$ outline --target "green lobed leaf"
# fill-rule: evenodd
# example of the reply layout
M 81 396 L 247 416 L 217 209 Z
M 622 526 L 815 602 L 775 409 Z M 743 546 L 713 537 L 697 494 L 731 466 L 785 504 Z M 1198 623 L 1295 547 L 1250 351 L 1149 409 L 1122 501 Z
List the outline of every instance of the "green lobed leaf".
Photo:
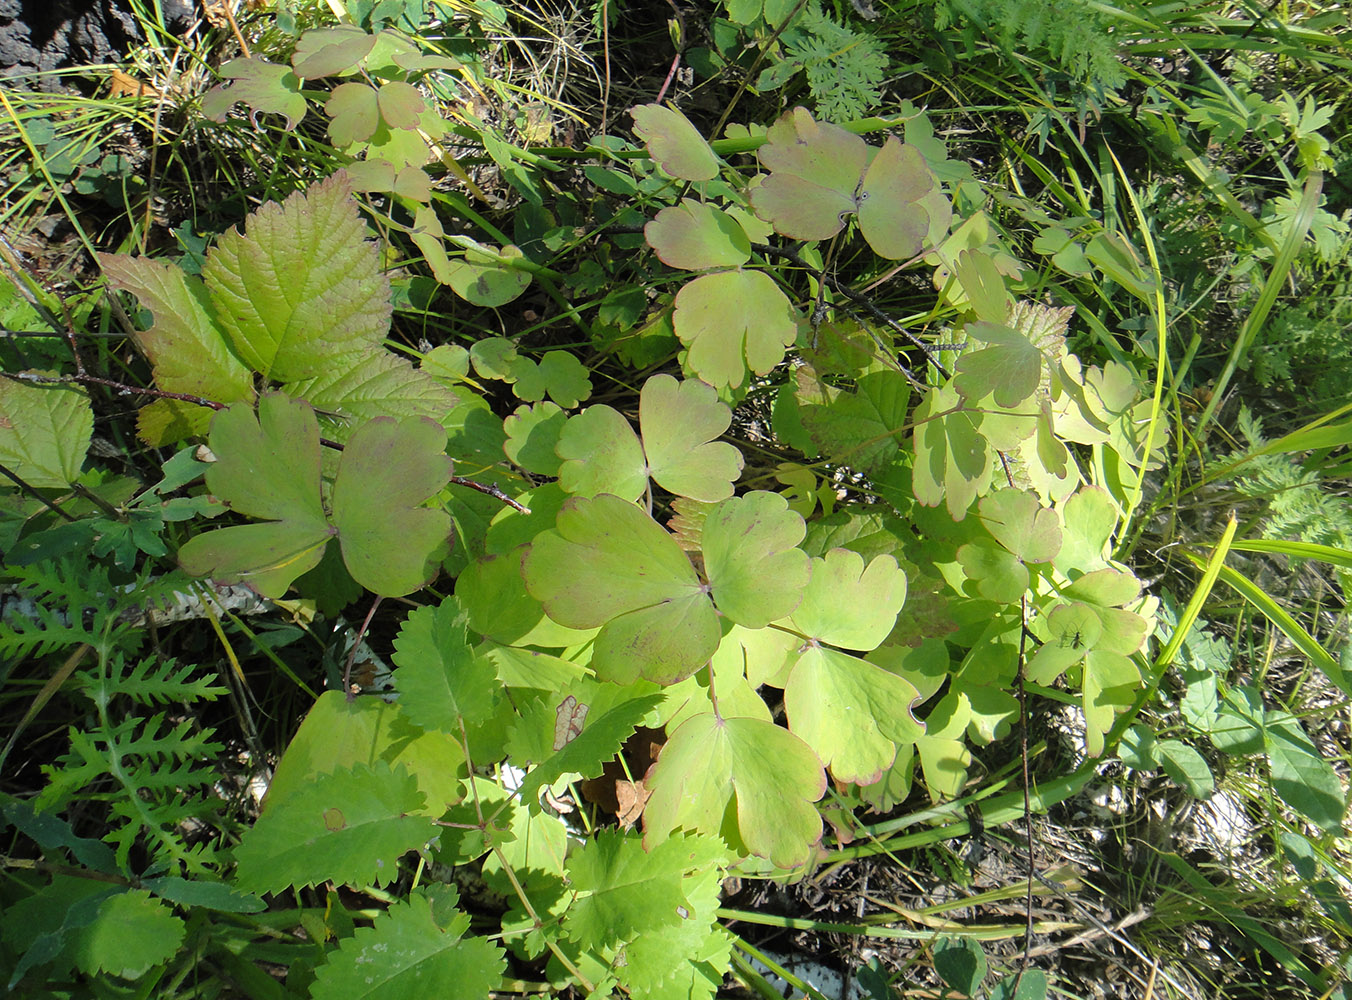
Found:
M 634 132 L 646 144 L 651 156 L 666 174 L 675 178 L 691 181 L 711 180 L 719 174 L 718 161 L 709 144 L 682 113 L 675 109 L 654 103 L 632 107 L 630 113 L 634 120 Z
M 938 190 L 937 180 L 915 146 L 905 145 L 895 137 L 889 137 L 873 157 L 864 175 L 857 198 L 860 232 L 873 251 L 887 260 L 902 260 L 916 256 L 922 249 L 933 226 L 936 231 L 946 233 L 951 215 L 947 201 Z
M 274 392 L 261 396 L 257 418 L 247 404 L 234 404 L 214 417 L 209 444 L 216 458 L 205 474 L 208 489 L 237 512 L 270 521 L 266 524 L 229 527 L 195 535 L 179 549 L 179 563 L 189 575 L 210 575 L 221 582 L 246 582 L 264 596 L 281 597 L 296 578 L 317 565 L 330 538 L 337 532 L 327 521 L 320 499 L 320 458 L 317 423 L 309 405 Z
M 244 362 L 267 379 L 286 382 L 319 376 L 376 350 L 388 332 L 391 314 L 389 285 L 380 268 L 379 254 L 359 213 L 344 174 L 339 173 L 279 203 L 267 203 L 247 218 L 244 234 L 233 228 L 221 237 L 209 255 L 202 274 L 216 310 L 216 318 Z
M 794 628 L 816 641 L 849 649 L 868 651 L 879 646 L 891 631 L 906 596 L 906 578 L 893 556 L 876 556 L 865 568 L 863 557 L 855 551 L 837 548 L 827 552 L 825 557 L 812 559 L 811 577 L 801 603 L 789 618 Z
M 704 522 L 702 540 L 705 570 L 719 611 L 735 623 L 756 630 L 789 614 L 797 607 L 809 582 L 810 559 L 798 546 L 807 530 L 802 517 L 788 508 L 787 501 L 780 494 L 756 491 L 721 501 L 708 512 Z
M 326 961 L 316 969 L 310 995 L 316 1000 L 346 1000 L 355 996 L 368 1000 L 406 1000 L 410 997 L 452 996 L 466 1000 L 486 1000 L 501 982 L 507 968 L 503 950 L 482 937 L 464 937 L 470 926 L 469 915 L 439 904 L 433 891 L 416 891 L 408 900 L 389 907 L 370 927 L 358 927 L 352 936 L 341 940 L 336 950 L 328 952 Z
M 419 506 L 446 487 L 453 466 L 445 454 L 446 434 L 441 425 L 427 418 L 398 421 L 380 417 L 363 425 L 353 434 L 344 451 L 333 488 L 332 515 L 347 569 L 359 584 L 382 596 L 399 597 L 420 589 L 434 578 L 450 547 L 451 519 L 444 509 Z
M 784 869 L 804 864 L 821 837 L 822 818 L 813 804 L 825 793 L 826 777 L 820 761 L 803 740 L 775 724 L 749 718 L 721 719 L 710 713 L 690 718 L 674 731 L 644 782 L 652 792 L 644 813 L 645 846 L 652 850 L 678 828 L 738 839 L 753 853 Z M 724 831 L 724 819 L 730 804 L 735 805 L 735 830 Z
M 642 444 L 627 420 L 613 408 L 602 404 L 589 407 L 567 420 L 560 432 L 556 451 L 559 461 L 559 484 L 566 493 L 585 497 L 606 493 L 633 501 L 642 496 L 647 486 L 646 467 Z
M 740 475 L 743 464 L 742 455 L 733 445 L 715 440 L 728 429 L 732 414 L 710 385 L 691 380 L 680 382 L 668 375 L 656 375 L 645 382 L 640 394 L 640 425 L 648 475 L 664 488 L 677 495 L 710 502 L 721 500 L 732 495 L 732 483 Z
M 837 780 L 867 785 L 879 780 L 884 770 L 891 766 L 900 746 L 912 744 L 924 733 L 924 726 L 916 720 L 911 711 L 920 696 L 914 686 L 899 676 L 849 654 L 818 646 L 809 646 L 791 671 L 783 694 L 790 730 L 812 747 Z
M 324 105 L 324 111 L 331 119 L 328 130 L 333 143 L 339 147 L 348 147 L 358 142 L 369 140 L 375 133 L 381 119 L 376 90 L 364 82 L 347 82 L 339 85 L 331 92 Z
M 444 270 L 436 272 L 438 280 L 447 285 L 461 298 L 475 305 L 494 308 L 504 305 L 518 298 L 529 286 L 532 279 L 528 271 L 511 266 L 512 261 L 521 260 L 524 256 L 518 248 L 509 245 L 491 254 L 467 252 L 465 259 L 450 261 Z
M 965 353 L 956 362 L 956 374 L 952 381 L 953 388 L 966 399 L 975 401 L 992 394 L 1000 407 L 1012 408 L 1022 403 L 1034 394 L 1041 380 L 1043 359 L 1041 352 L 1022 334 L 1010 327 L 995 323 L 975 322 L 967 325 L 963 330 L 973 339 L 988 342 L 992 346 Z
M 279 892 L 291 886 L 306 887 L 329 881 L 367 886 L 388 884 L 399 877 L 398 859 L 409 851 L 422 849 L 438 830 L 424 811 L 425 800 L 414 778 L 402 767 L 393 769 L 382 760 L 373 765 L 359 764 L 317 776 L 286 799 L 270 802 L 254 826 L 246 831 L 236 852 L 238 886 L 245 891 L 257 893 Z
M 352 73 L 373 50 L 378 37 L 355 25 L 339 24 L 305 31 L 297 40 L 291 61 L 297 75 L 306 80 Z
M 1042 508 L 1033 494 L 1026 491 L 1002 489 L 981 499 L 978 507 L 982 522 L 998 543 L 1023 562 L 1030 563 L 1049 562 L 1055 558 L 1061 547 L 1062 530 L 1060 520 L 1055 510 Z
M 780 118 L 767 132 L 767 141 L 757 153 L 770 175 L 752 191 L 751 200 L 757 215 L 773 224 L 777 232 L 797 240 L 828 240 L 843 228 L 846 215 L 856 210 L 855 194 L 864 172 L 869 150 L 862 139 L 835 125 L 815 121 L 805 109 L 797 107 Z
M 427 108 L 426 103 L 421 93 L 412 84 L 398 80 L 385 82 L 380 88 L 377 94 L 380 117 L 390 129 L 415 129 L 418 125 L 420 116 Z
M 573 409 L 592 394 L 592 387 L 587 368 L 572 354 L 566 351 L 548 351 L 541 357 L 538 366 L 547 393 L 561 408 Z
M 991 451 L 980 431 L 982 420 L 981 413 L 963 409 L 957 393 L 949 388 L 934 388 L 920 403 L 913 416 L 915 457 L 913 469 L 913 489 L 917 501 L 925 506 L 934 507 L 944 503 L 955 522 L 963 520 L 973 499 L 981 493 L 989 482 L 994 470 Z
M 701 275 L 682 287 L 676 296 L 673 323 L 675 334 L 688 349 L 686 364 L 698 377 L 717 388 L 741 386 L 748 369 L 757 374 L 766 374 L 783 359 L 785 348 L 797 338 L 797 317 L 787 297 L 768 275 L 760 271 L 739 270 Z
M 572 498 L 560 510 L 555 529 L 538 534 L 525 560 L 526 587 L 553 620 L 570 628 L 600 628 L 591 664 L 600 677 L 627 684 L 640 676 L 665 684 L 674 683 L 705 664 L 719 644 L 720 631 L 714 610 L 688 559 L 669 534 L 633 504 L 607 493 L 593 498 Z
M 461 732 L 461 723 L 472 725 L 484 722 L 492 715 L 497 693 L 496 672 L 491 663 L 479 657 L 469 643 L 466 612 L 454 597 L 447 597 L 439 605 L 419 607 L 405 619 L 394 642 L 395 686 L 401 695 L 401 705 L 410 720 L 425 730 L 439 730 L 457 735 Z
M 1097 757 L 1103 752 L 1105 735 L 1112 726 L 1117 714 L 1130 708 L 1141 683 L 1141 676 L 1135 664 L 1127 656 L 1099 649 L 1092 649 L 1085 655 L 1083 675 L 1083 702 L 1086 724 L 1086 746 L 1089 757 Z
M 285 128 L 290 132 L 306 116 L 307 104 L 301 90 L 301 80 L 289 67 L 254 58 L 232 59 L 220 68 L 221 76 L 233 82 L 214 87 L 202 98 L 202 114 L 215 121 L 224 121 L 229 110 L 239 101 L 250 106 L 254 123 L 258 113 L 275 113 L 285 118 Z
M 540 402 L 533 406 L 522 405 L 503 421 L 507 439 L 503 447 L 508 459 L 520 468 L 538 475 L 554 477 L 559 476 L 562 461 L 555 450 L 568 419 L 559 406 L 549 402 Z
M 721 209 L 686 198 L 679 205 L 663 209 L 644 228 L 645 239 L 663 263 L 671 267 L 687 270 L 739 266 L 750 260 L 750 242 L 739 223 Z
M 92 439 L 93 413 L 85 389 L 69 384 L 34 384 L 3 378 L 0 382 L 0 462 L 32 487 L 64 489 L 79 478 Z

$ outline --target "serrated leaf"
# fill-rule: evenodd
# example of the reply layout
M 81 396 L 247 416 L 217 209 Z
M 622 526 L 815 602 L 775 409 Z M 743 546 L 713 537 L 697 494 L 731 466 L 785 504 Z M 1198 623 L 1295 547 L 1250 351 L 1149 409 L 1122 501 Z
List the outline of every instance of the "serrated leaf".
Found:
M 673 325 L 677 337 L 688 347 L 686 362 L 691 371 L 715 387 L 739 387 L 749 370 L 757 374 L 767 373 L 784 358 L 785 348 L 797 338 L 797 321 L 791 303 L 773 280 L 764 272 L 739 270 L 701 275 L 685 285 L 676 295 Z
M 380 595 L 395 597 L 411 593 L 433 580 L 450 548 L 451 518 L 440 506 L 429 508 L 420 505 L 446 487 L 453 466 L 445 454 L 446 432 L 441 425 L 427 418 L 398 421 L 382 417 L 364 424 L 352 435 L 343 454 L 333 488 L 332 517 L 347 568 L 356 582 Z
M 186 927 L 169 906 L 142 889 L 131 889 L 104 900 L 94 921 L 81 931 L 74 952 L 77 968 L 89 975 L 109 974 L 125 979 L 138 979 L 155 966 L 169 961 L 176 954 L 186 935 Z
M 927 198 L 937 187 L 936 179 L 922 156 L 914 146 L 904 144 L 895 137 L 890 137 L 874 156 L 865 174 L 857 197 L 860 232 L 873 251 L 885 259 L 902 260 L 916 256 L 921 250 L 933 225 L 936 231 L 946 232 L 950 218 L 946 200 Z M 931 216 L 937 205 L 938 218 L 933 220 Z
M 855 392 L 826 392 L 825 384 L 805 388 L 802 410 L 803 425 L 822 454 L 862 471 L 875 471 L 895 461 L 901 448 L 908 421 L 909 384 L 900 372 L 892 369 L 864 374 L 858 380 Z M 824 393 L 817 401 L 807 401 L 807 397 L 818 392 Z
M 711 503 L 731 496 L 733 482 L 740 474 L 743 464 L 741 453 L 732 445 L 714 440 L 726 431 L 731 421 L 731 412 L 711 386 L 692 380 L 680 382 L 668 375 L 657 375 L 645 381 L 640 398 L 640 423 L 643 447 L 649 476 L 671 493 Z
M 408 721 L 401 707 L 380 698 L 362 697 L 349 700 L 344 692 L 332 690 L 324 692 L 311 708 L 278 765 L 264 804 L 290 799 L 318 776 L 342 767 L 360 764 L 371 765 L 382 761 L 391 766 L 399 765 L 415 776 L 419 790 L 427 797 L 427 813 L 434 819 L 461 798 L 459 775 L 464 773 L 464 757 L 458 737 L 438 732 L 421 732 Z
M 845 216 L 856 210 L 855 194 L 864 173 L 868 152 L 865 141 L 837 126 L 814 121 L 807 111 L 799 107 L 782 116 L 767 132 L 767 141 L 757 154 L 770 175 L 751 193 L 752 206 L 760 217 L 772 223 L 779 233 L 798 240 L 827 240 L 844 228 Z
M 395 686 L 401 695 L 401 704 L 410 720 L 424 729 L 460 734 L 460 724 L 473 725 L 484 722 L 492 715 L 497 692 L 496 671 L 491 664 L 477 656 L 468 639 L 467 613 L 452 596 L 438 605 L 418 608 L 406 618 L 394 643 Z
M 120 255 L 99 254 L 98 262 L 111 287 L 134 294 L 142 306 L 150 310 L 155 320 L 150 329 L 134 334 L 138 345 L 152 363 L 155 383 L 162 390 L 192 395 L 227 404 L 253 398 L 252 375 L 215 322 L 207 292 L 201 280 L 166 262 Z M 210 409 L 181 404 L 196 432 L 205 433 L 210 422 Z M 160 441 L 182 439 L 162 435 Z
M 675 178 L 691 181 L 711 180 L 718 175 L 718 160 L 706 140 L 680 111 L 655 103 L 635 107 L 629 110 L 634 120 L 634 132 L 646 145 L 652 157 L 666 174 Z
M 720 632 L 716 614 L 689 561 L 670 535 L 634 505 L 613 495 L 603 494 L 591 499 L 572 498 L 562 506 L 555 529 L 538 534 L 525 561 L 526 586 L 554 621 L 571 628 L 600 628 L 591 665 L 601 678 L 627 683 L 641 676 L 665 684 L 674 683 L 701 667 L 718 647 Z
M 809 580 L 810 559 L 798 546 L 807 530 L 801 516 L 788 509 L 787 501 L 777 493 L 758 491 L 721 501 L 708 512 L 703 525 L 702 540 L 705 570 L 719 611 L 737 624 L 756 630 L 791 613 L 798 605 Z
M 499 985 L 507 969 L 503 950 L 481 937 L 464 938 L 471 919 L 459 911 L 439 912 L 431 896 L 417 892 L 406 902 L 392 905 L 369 927 L 358 927 L 351 937 L 343 939 L 315 971 L 311 994 L 314 1000 L 403 1000 L 418 996 L 452 996 L 466 1000 L 486 1000 Z
M 345 443 L 355 427 L 379 417 L 411 418 L 420 417 L 440 421 L 468 397 L 440 383 L 425 371 L 413 368 L 408 360 L 388 352 L 382 351 L 360 357 L 313 378 L 291 382 L 286 387 L 287 393 L 307 400 L 322 413 L 327 426 L 325 435 Z
M 812 559 L 811 578 L 801 603 L 790 619 L 796 629 L 817 641 L 849 649 L 868 651 L 880 645 L 892 629 L 906 596 L 906 578 L 893 556 L 877 556 L 865 567 L 863 557 L 854 551 L 836 548 L 827 552 L 825 557 Z
M 64 489 L 79 478 L 92 438 L 93 412 L 84 388 L 66 384 L 32 384 L 4 378 L 0 383 L 0 461 L 32 487 Z
M 803 653 L 789 675 L 783 698 L 791 730 L 809 744 L 838 780 L 868 785 L 878 780 L 893 761 L 900 746 L 914 743 L 924 732 L 924 726 L 916 720 L 911 711 L 919 696 L 915 688 L 906 680 L 871 663 L 836 650 L 815 646 Z
M 233 82 L 213 87 L 202 99 L 202 113 L 214 121 L 224 121 L 227 113 L 235 103 L 242 102 L 250 107 L 255 123 L 257 113 L 273 113 L 281 115 L 285 120 L 285 128 L 290 132 L 305 117 L 307 105 L 301 90 L 301 82 L 291 68 L 254 58 L 233 59 L 220 67 L 221 76 Z
M 653 792 L 644 813 L 645 845 L 651 849 L 666 840 L 677 827 L 713 835 L 725 834 L 724 820 L 730 804 L 735 804 L 735 829 L 731 832 L 753 853 L 784 869 L 803 864 L 822 834 L 821 816 L 813 804 L 825 793 L 826 777 L 820 761 L 803 740 L 774 724 L 751 718 L 720 718 L 708 713 L 689 718 L 672 735 L 643 783 Z
M 383 760 L 373 765 L 356 765 L 320 775 L 284 800 L 272 801 L 236 848 L 237 884 L 246 891 L 258 893 L 278 892 L 290 886 L 303 887 L 330 881 L 366 886 L 389 884 L 399 876 L 398 858 L 409 851 L 421 849 L 438 831 L 431 818 L 422 814 L 425 802 L 414 778 L 402 767 L 393 770 Z
M 217 318 L 242 360 L 266 379 L 288 382 L 320 376 L 378 348 L 388 332 L 392 309 L 388 281 L 381 272 L 379 254 L 359 216 L 346 179 L 340 172 L 279 204 L 266 204 L 246 219 L 244 234 L 233 228 L 218 240 L 203 269 L 203 278 L 215 304 Z
M 645 852 L 642 841 L 617 830 L 601 831 L 568 858 L 567 869 L 572 888 L 580 894 L 565 916 L 564 930 L 572 939 L 592 948 L 605 948 L 642 934 L 658 934 L 681 921 L 681 910 L 688 910 L 681 883 L 686 866 L 682 839 L 670 839 Z
M 671 267 L 687 270 L 740 266 L 750 259 L 750 242 L 738 222 L 719 208 L 687 198 L 680 205 L 663 209 L 644 228 L 645 239 L 664 263 Z
M 520 788 L 521 801 L 536 805 L 540 789 L 569 773 L 580 773 L 585 779 L 599 776 L 606 763 L 615 757 L 643 719 L 663 702 L 662 695 L 645 695 L 624 701 L 582 725 L 581 731 L 566 742 L 527 775 Z

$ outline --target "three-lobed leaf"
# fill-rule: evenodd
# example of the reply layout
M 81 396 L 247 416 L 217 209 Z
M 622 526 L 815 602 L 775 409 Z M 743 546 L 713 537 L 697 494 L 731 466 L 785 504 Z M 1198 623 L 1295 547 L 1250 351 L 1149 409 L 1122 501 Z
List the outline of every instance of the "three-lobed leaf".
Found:
M 612 494 L 601 494 L 593 498 L 571 498 L 560 509 L 555 528 L 537 535 L 524 562 L 526 589 L 543 603 L 546 613 L 559 624 L 576 629 L 600 627 L 591 664 L 600 677 L 627 684 L 641 676 L 664 684 L 678 681 L 705 664 L 719 644 L 719 627 L 715 611 L 687 556 L 668 533 L 633 504 Z
M 317 421 L 306 403 L 272 392 L 261 397 L 258 416 L 245 404 L 237 404 L 216 415 L 210 440 L 216 460 L 207 471 L 207 487 L 234 510 L 268 522 L 223 528 L 195 536 L 180 548 L 179 563 L 192 575 L 211 575 L 222 582 L 246 582 L 264 596 L 280 597 L 296 578 L 318 565 L 329 539 L 338 537 L 347 569 L 359 584 L 385 596 L 402 596 L 425 585 L 434 576 L 449 547 L 450 517 L 442 510 L 419 506 L 446 485 L 452 468 L 444 453 L 445 434 L 439 425 L 425 419 L 397 422 L 385 417 L 370 422 L 353 432 L 334 481 L 332 517 L 325 513 L 320 496 L 321 464 Z
M 707 713 L 691 717 L 675 730 L 644 781 L 652 793 L 644 813 L 645 844 L 651 849 L 668 838 L 678 828 L 739 840 L 748 850 L 785 869 L 805 863 L 822 833 L 822 818 L 813 804 L 825 793 L 826 776 L 816 755 L 800 738 L 773 723 L 751 718 L 723 718 Z M 725 817 L 734 821 L 732 829 L 725 828 Z

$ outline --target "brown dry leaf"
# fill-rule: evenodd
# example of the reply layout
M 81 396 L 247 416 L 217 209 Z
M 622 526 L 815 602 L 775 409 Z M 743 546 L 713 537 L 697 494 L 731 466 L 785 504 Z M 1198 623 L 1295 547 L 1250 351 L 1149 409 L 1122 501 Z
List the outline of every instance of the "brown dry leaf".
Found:
M 222 29 L 230 28 L 231 18 L 227 8 L 227 0 L 207 0 L 203 8 L 206 19 L 213 28 Z
M 127 74 L 119 69 L 112 69 L 110 76 L 111 90 L 110 97 L 126 96 L 143 97 L 161 97 L 161 92 L 153 86 Z
M 616 780 L 614 790 L 618 806 L 617 817 L 620 825 L 627 829 L 633 827 L 642 815 L 647 802 L 653 792 L 640 783 L 636 783 L 625 780 Z

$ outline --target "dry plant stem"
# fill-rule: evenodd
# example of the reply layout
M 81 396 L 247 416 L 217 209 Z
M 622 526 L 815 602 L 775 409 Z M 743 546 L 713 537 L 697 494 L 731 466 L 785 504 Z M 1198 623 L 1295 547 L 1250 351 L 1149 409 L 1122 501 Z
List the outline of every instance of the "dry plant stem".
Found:
M 1026 920 L 1025 937 L 1020 978 L 1028 968 L 1033 935 L 1033 902 L 1034 846 L 1032 816 L 1029 787 L 1030 777 L 1028 738 L 1027 692 L 1025 688 L 1026 646 L 1029 633 L 1027 627 L 1028 617 L 1027 594 L 1020 598 L 1021 625 L 1016 677 L 1016 687 L 1019 709 L 1020 749 L 1024 806 L 1023 823 L 1026 842 L 1027 879 L 1025 901 Z
M 358 649 L 362 642 L 377 609 L 384 598 L 376 595 L 360 627 L 344 664 L 343 681 L 343 688 L 348 702 L 352 702 L 358 692 L 351 683 L 351 675 Z
M 679 67 L 684 50 L 686 35 L 686 27 L 683 13 L 675 0 L 667 0 L 673 10 L 678 23 L 678 45 L 666 78 L 655 99 L 655 103 L 661 103 L 664 98 Z
M 41 503 L 55 513 L 69 522 L 73 523 L 78 520 L 51 501 L 42 496 L 38 490 L 29 484 L 6 466 L 0 463 L 0 474 L 14 482 L 23 492 Z
M 218 410 L 226 409 L 226 404 L 187 394 L 171 392 L 147 387 L 138 387 L 82 373 L 68 376 L 49 376 L 28 372 L 16 373 L 0 372 L 5 377 L 15 381 L 33 384 L 91 384 L 104 386 L 116 390 L 118 395 L 140 395 L 166 399 L 174 399 Z
M 496 485 L 480 483 L 463 477 L 451 476 L 449 480 L 451 484 L 462 486 L 475 490 L 496 499 L 500 502 L 511 507 L 521 513 L 530 514 L 531 510 L 516 500 L 508 496 Z

